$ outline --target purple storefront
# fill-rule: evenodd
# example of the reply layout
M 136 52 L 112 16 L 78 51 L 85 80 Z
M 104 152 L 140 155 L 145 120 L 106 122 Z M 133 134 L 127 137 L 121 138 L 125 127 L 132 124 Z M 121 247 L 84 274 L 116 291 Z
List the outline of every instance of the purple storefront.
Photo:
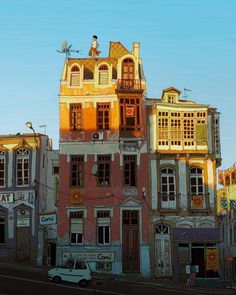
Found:
M 172 232 L 173 242 L 173 277 L 176 281 L 180 281 L 185 280 L 185 265 L 191 262 L 199 266 L 199 271 L 197 275 L 196 283 L 203 285 L 216 284 L 219 280 L 219 276 L 220 270 L 206 270 L 206 251 L 209 249 L 218 249 L 218 244 L 220 241 L 220 233 L 218 228 L 173 228 Z

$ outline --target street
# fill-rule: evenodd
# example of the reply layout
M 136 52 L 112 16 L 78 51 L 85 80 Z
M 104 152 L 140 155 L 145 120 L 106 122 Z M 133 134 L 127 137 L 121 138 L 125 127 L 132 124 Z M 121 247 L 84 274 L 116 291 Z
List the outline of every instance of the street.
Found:
M 135 294 L 136 295 L 140 294 L 151 295 L 161 294 L 165 295 L 170 294 L 178 295 L 183 294 L 190 294 L 191 290 L 179 290 L 168 288 L 166 286 L 151 284 L 151 285 L 134 282 L 122 282 L 114 280 L 93 280 L 86 288 L 82 288 L 75 284 L 64 283 L 56 284 L 47 279 L 45 272 L 38 272 L 30 270 L 16 270 L 0 266 L 0 295 L 18 295 L 22 294 L 27 295 L 47 295 L 47 294 L 54 295 L 60 295 L 64 294 L 77 295 L 79 294 L 88 295 L 94 294 L 115 295 Z M 196 294 L 202 294 L 204 293 L 199 293 L 193 292 Z

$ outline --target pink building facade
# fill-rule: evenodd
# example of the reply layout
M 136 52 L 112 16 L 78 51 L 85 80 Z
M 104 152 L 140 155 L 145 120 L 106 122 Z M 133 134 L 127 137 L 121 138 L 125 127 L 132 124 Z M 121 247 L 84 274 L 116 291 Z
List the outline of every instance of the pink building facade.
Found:
M 149 244 L 148 158 L 146 137 L 145 99 L 146 84 L 142 68 L 142 61 L 139 55 L 139 43 L 133 43 L 133 50 L 129 51 L 120 42 L 110 42 L 109 56 L 105 58 L 70 58 L 65 60 L 61 81 L 60 100 L 60 150 L 59 154 L 60 176 L 58 211 L 58 227 L 57 264 L 70 257 L 77 257 L 87 260 L 94 271 L 117 274 L 126 273 L 136 273 L 147 277 L 150 271 Z

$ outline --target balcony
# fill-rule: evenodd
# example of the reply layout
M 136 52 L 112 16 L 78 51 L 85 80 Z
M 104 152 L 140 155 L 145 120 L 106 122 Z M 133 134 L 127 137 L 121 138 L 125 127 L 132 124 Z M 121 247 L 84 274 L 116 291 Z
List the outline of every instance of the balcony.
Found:
M 143 90 L 141 86 L 141 80 L 137 79 L 118 79 L 117 86 L 117 91 L 120 92 L 143 92 Z
M 158 210 L 163 211 L 178 211 L 179 209 L 179 196 L 178 194 L 174 194 L 160 193 L 159 191 L 158 196 Z

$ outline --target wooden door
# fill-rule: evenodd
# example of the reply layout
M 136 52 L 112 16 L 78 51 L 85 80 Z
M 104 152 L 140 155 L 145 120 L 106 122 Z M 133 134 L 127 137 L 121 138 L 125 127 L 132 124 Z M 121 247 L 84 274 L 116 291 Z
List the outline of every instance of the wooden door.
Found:
M 30 227 L 17 227 L 17 232 L 16 239 L 17 237 L 16 252 L 17 260 L 23 261 L 24 260 L 30 260 Z
M 130 211 L 126 210 L 128 211 L 123 211 L 123 231 L 122 235 L 123 239 L 123 272 L 134 273 L 136 273 L 140 271 L 139 267 L 140 263 L 140 251 L 139 230 L 139 212 L 134 210 Z
M 129 88 L 133 87 L 134 83 L 134 63 L 132 59 L 128 58 L 122 62 L 122 83 L 124 84 L 125 88 Z

